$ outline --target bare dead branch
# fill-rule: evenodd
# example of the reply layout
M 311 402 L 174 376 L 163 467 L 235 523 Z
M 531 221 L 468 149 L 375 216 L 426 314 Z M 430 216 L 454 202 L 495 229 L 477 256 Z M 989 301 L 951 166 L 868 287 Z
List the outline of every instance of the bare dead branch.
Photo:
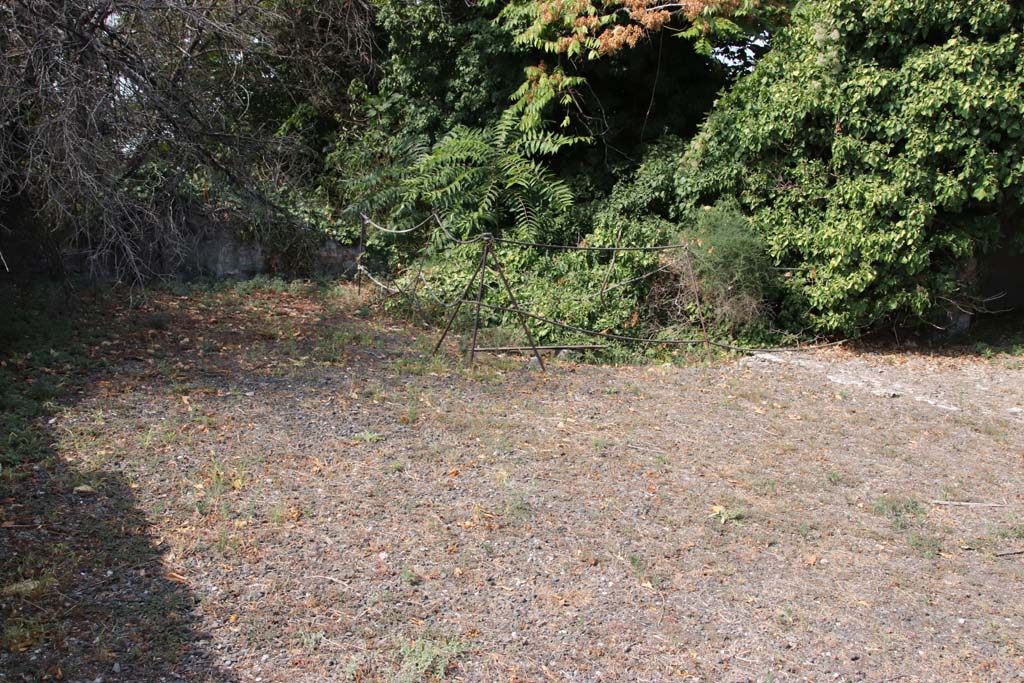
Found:
M 291 168 L 301 170 L 304 156 L 299 140 L 274 135 L 277 126 L 251 114 L 251 92 L 273 90 L 286 91 L 295 103 L 308 102 L 327 108 L 343 106 L 344 84 L 356 74 L 371 75 L 375 70 L 372 7 L 363 0 L 323 3 L 305 0 L 12 0 L 0 4 L 0 218 L 6 204 L 18 200 L 31 205 L 36 225 L 59 243 L 85 249 L 93 265 L 109 268 L 120 279 L 139 282 L 154 274 L 154 268 L 173 267 L 186 248 L 186 216 L 201 201 L 182 192 L 186 179 L 205 175 L 240 197 L 241 204 L 259 213 L 288 213 L 268 199 L 264 176 L 280 184 Z

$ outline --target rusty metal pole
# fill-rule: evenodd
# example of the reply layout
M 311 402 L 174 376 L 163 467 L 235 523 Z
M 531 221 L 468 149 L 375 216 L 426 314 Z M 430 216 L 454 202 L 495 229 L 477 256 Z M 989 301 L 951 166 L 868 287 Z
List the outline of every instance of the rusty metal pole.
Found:
M 433 355 L 436 355 L 449 332 L 454 322 L 456 316 L 472 287 L 480 270 L 480 264 L 478 264 L 476 269 L 469 280 L 463 293 L 457 301 L 444 329 L 433 350 Z
M 484 244 L 478 269 L 480 273 L 480 280 L 477 299 L 471 343 L 469 353 L 469 362 L 471 368 L 474 364 L 481 316 L 481 306 L 484 293 L 487 265 L 487 260 L 493 243 L 489 239 L 484 241 Z
M 496 252 L 493 255 L 492 262 L 508 294 L 513 307 L 519 317 L 521 325 L 526 333 L 529 343 L 538 362 L 542 370 L 546 373 L 546 368 L 533 337 L 526 320 L 526 316 L 519 310 L 519 305 L 507 280 L 504 273 Z

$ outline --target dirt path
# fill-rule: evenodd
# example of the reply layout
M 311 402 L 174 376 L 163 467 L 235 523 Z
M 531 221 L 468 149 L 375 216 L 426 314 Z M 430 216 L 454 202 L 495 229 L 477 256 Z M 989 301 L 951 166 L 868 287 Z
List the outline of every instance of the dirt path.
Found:
M 559 361 L 544 375 L 515 360 L 496 359 L 472 372 L 431 360 L 422 351 L 432 338 L 406 326 L 356 318 L 347 306 L 277 301 L 263 309 L 216 313 L 225 326 L 215 350 L 198 355 L 196 337 L 215 337 L 189 305 L 169 306 L 176 323 L 138 343 L 171 349 L 160 363 L 124 358 L 102 383 L 93 383 L 58 417 L 60 459 L 96 476 L 89 502 L 115 495 L 100 473 L 126 481 L 159 561 L 140 570 L 159 573 L 192 595 L 189 636 L 171 650 L 153 651 L 116 636 L 104 650 L 87 645 L 94 633 L 71 608 L 69 632 L 0 656 L 0 681 L 21 680 L 59 664 L 65 680 L 378 681 L 1024 681 L 1024 555 L 998 555 L 1024 547 L 1024 372 L 1017 359 L 868 356 L 839 351 L 754 357 L 708 369 L 667 367 L 594 368 Z M 110 592 L 130 592 L 138 566 L 112 558 Z M 54 496 L 70 496 L 67 478 L 53 482 Z M 286 327 L 266 334 L 267 320 Z
M 1010 417 L 1024 420 L 1024 385 L 1020 380 L 1020 373 L 1007 371 L 1021 368 L 1019 363 L 984 363 L 959 357 L 941 357 L 910 354 L 858 354 L 841 351 L 820 351 L 811 353 L 764 353 L 755 355 L 745 361 L 749 366 L 767 369 L 765 364 L 776 364 L 784 367 L 783 374 L 798 368 L 806 377 L 829 382 L 843 388 L 859 389 L 875 396 L 922 402 L 942 410 L 999 419 Z

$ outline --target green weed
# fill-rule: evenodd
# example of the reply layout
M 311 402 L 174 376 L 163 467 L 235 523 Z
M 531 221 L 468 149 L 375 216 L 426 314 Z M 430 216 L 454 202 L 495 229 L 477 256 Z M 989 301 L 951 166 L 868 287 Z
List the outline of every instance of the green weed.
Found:
M 286 505 L 278 504 L 271 508 L 269 515 L 271 521 L 275 524 L 279 525 L 284 523 L 288 517 L 289 511 Z
M 942 548 L 942 540 L 936 536 L 914 532 L 909 535 L 907 539 L 910 546 L 919 554 L 927 558 L 932 558 L 937 556 L 940 552 Z
M 745 511 L 740 509 L 729 509 L 720 505 L 716 505 L 711 507 L 711 512 L 710 516 L 722 525 L 729 523 L 737 523 L 746 518 L 750 515 Z
M 905 529 L 910 527 L 916 517 L 924 516 L 925 510 L 922 505 L 912 498 L 882 497 L 875 501 L 873 508 L 874 512 L 889 519 L 894 529 Z
M 834 470 L 827 473 L 825 480 L 828 486 L 839 487 L 841 486 L 846 487 L 853 485 L 851 479 L 845 474 L 839 471 Z
M 402 568 L 400 575 L 402 582 L 412 586 L 416 586 L 422 584 L 423 578 L 415 571 L 407 566 Z
M 395 683 L 417 683 L 443 679 L 457 658 L 467 651 L 467 646 L 457 638 L 451 637 L 442 639 L 418 639 L 402 645 L 400 649 L 401 662 L 399 671 L 395 679 Z
M 1003 539 L 1014 540 L 1024 540 L 1024 524 L 1014 524 L 1009 527 L 998 532 L 998 536 Z
M 302 649 L 308 652 L 313 652 L 319 649 L 326 638 L 326 632 L 321 630 L 319 631 L 310 631 L 300 630 L 296 632 Z
M 156 312 L 145 316 L 140 320 L 142 326 L 148 329 L 160 331 L 166 331 L 171 327 L 172 319 L 168 313 L 164 312 Z
M 353 435 L 353 440 L 363 444 L 371 444 L 378 443 L 384 440 L 384 435 L 376 432 L 366 430 Z

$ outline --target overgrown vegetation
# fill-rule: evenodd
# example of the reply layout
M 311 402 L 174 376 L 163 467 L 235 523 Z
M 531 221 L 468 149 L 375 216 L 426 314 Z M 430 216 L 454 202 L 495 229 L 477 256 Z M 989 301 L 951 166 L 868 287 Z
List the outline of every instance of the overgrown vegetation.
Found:
M 725 96 L 692 143 L 676 174 L 681 217 L 725 197 L 733 197 L 751 218 L 751 227 L 767 241 L 773 259 L 785 269 L 781 301 L 787 326 L 810 325 L 820 331 L 853 334 L 888 322 L 945 325 L 944 310 L 982 311 L 985 304 L 977 299 L 977 260 L 995 249 L 1020 249 L 1019 207 L 1024 199 L 1024 169 L 1018 164 L 1024 137 L 1024 112 L 1019 95 L 1024 79 L 1021 67 L 1023 15 L 1016 3 L 1002 1 L 972 4 L 907 0 L 880 3 L 857 0 L 824 0 L 797 4 L 791 26 L 776 37 L 774 50 Z
M 588 251 L 504 244 L 496 250 L 512 288 L 531 313 L 531 330 L 541 341 L 589 341 L 582 329 L 643 339 L 704 336 L 760 343 L 814 335 L 857 335 L 884 325 L 945 326 L 954 317 L 988 310 L 978 274 L 987 253 L 1021 251 L 1023 109 L 1021 103 L 1022 12 L 1009 0 L 978 4 L 851 0 L 631 3 L 490 0 L 484 3 L 314 2 L 110 3 L 15 2 L 5 7 L 2 111 L 9 123 L 0 130 L 0 248 L 15 271 L 29 272 L 35 249 L 60 266 L 69 250 L 84 250 L 88 267 L 133 282 L 173 272 L 204 225 L 225 226 L 263 246 L 274 271 L 306 275 L 326 238 L 358 247 L 361 263 L 405 292 L 394 302 L 431 321 L 443 318 L 478 266 L 483 235 L 536 244 L 605 249 Z M 492 268 L 484 288 L 484 327 L 514 342 L 511 302 Z M 664 253 L 610 250 L 680 244 Z

